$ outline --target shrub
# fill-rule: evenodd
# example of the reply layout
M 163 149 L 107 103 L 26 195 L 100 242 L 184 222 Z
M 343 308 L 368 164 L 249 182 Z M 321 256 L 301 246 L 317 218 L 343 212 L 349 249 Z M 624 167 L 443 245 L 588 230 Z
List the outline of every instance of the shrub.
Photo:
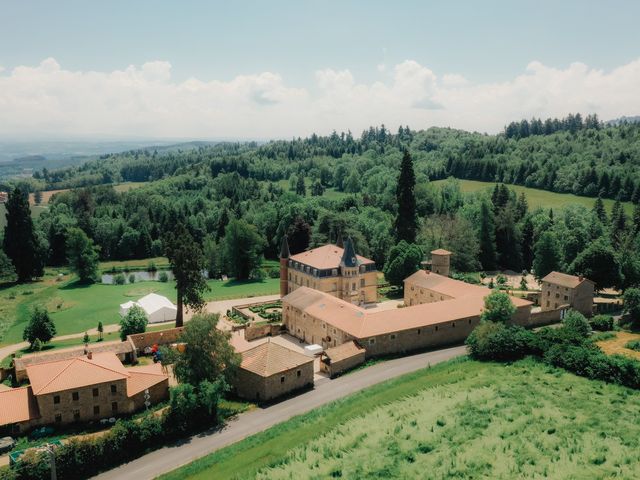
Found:
M 128 335 L 145 332 L 148 321 L 147 317 L 144 311 L 141 307 L 135 305 L 130 308 L 125 316 L 120 320 L 120 337 L 122 341 L 125 341 Z
M 636 351 L 640 351 L 640 340 L 634 340 L 630 341 L 625 344 L 625 348 L 627 348 Z
M 114 277 L 114 284 L 119 285 L 124 285 L 126 281 L 125 277 L 122 273 L 118 274 Z
M 164 272 L 164 271 L 159 274 L 159 281 L 164 283 L 168 282 L 168 276 L 167 272 Z
M 531 345 L 533 342 L 533 334 L 521 327 L 498 322 L 482 321 L 472 332 L 466 341 L 471 357 L 482 360 L 494 360 L 503 361 L 520 359 L 531 352 Z
M 570 310 L 566 315 L 563 321 L 563 327 L 581 337 L 587 337 L 591 332 L 591 328 L 588 321 L 581 313 L 574 310 Z
M 155 272 L 157 271 L 157 267 L 155 263 L 156 262 L 150 261 L 147 265 L 147 271 L 150 272 Z
M 280 273 L 279 269 L 275 268 L 272 268 L 268 270 L 268 274 L 269 278 L 279 278 L 280 274 Z
M 136 274 L 130 274 L 129 277 L 129 283 L 131 284 L 135 283 L 136 278 L 135 275 Z
M 484 310 L 481 316 L 482 320 L 497 322 L 508 322 L 516 311 L 516 308 L 513 304 L 508 294 L 498 291 L 492 291 L 484 300 Z
M 614 321 L 612 316 L 600 314 L 593 317 L 589 322 L 592 329 L 594 330 L 606 332 L 607 331 L 613 330 L 614 326 Z
M 628 288 L 625 292 L 623 296 L 623 313 L 625 317 L 633 323 L 637 324 L 640 323 L 640 288 Z

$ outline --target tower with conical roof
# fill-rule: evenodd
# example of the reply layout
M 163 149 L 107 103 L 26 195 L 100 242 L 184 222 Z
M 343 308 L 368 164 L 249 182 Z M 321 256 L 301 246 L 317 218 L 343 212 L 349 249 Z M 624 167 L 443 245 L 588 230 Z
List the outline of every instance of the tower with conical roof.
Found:
M 360 283 L 359 264 L 353 241 L 349 236 L 344 243 L 343 255 L 340 262 L 341 284 L 341 297 L 345 300 L 354 303 L 361 303 L 360 292 Z
M 280 257 L 280 294 L 282 298 L 289 293 L 288 288 L 288 263 L 290 254 L 287 236 L 285 235 L 282 240 L 281 246 Z

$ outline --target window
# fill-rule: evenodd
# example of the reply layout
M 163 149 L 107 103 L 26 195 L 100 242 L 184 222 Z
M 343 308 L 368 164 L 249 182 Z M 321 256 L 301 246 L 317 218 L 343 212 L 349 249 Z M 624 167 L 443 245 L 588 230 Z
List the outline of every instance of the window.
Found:
M 396 334 L 391 334 L 390 336 L 390 340 L 395 340 L 396 338 Z
M 550 296 L 550 292 L 549 289 L 547 292 L 547 296 Z
M 568 295 L 564 295 L 564 300 L 566 301 L 570 300 L 569 299 Z
M 470 320 L 469 318 L 468 323 L 471 324 L 471 319 Z
M 375 338 L 370 338 L 369 341 L 369 345 L 374 345 L 375 343 Z
M 93 411 L 94 415 L 99 415 L 100 413 L 100 406 L 96 405 L 93 407 Z
M 355 291 L 356 289 L 356 283 L 354 282 L 352 282 L 352 290 Z
M 61 423 L 62 421 L 62 415 L 60 414 L 56 414 L 55 417 L 55 422 L 57 423 Z
M 110 388 L 112 394 L 116 394 L 117 392 L 117 386 L 115 385 L 111 385 Z
M 72 400 L 74 401 L 78 401 L 79 399 L 79 392 L 73 392 L 72 395 Z
M 285 376 L 281 376 L 280 379 L 281 383 L 284 383 L 285 381 Z
M 546 303 L 547 308 L 548 307 L 550 306 L 550 302 L 548 300 Z
M 332 269 L 331 273 L 333 277 L 334 276 L 337 276 L 338 272 L 337 273 L 337 269 Z
M 99 389 L 97 388 L 93 388 L 92 394 L 93 392 L 93 397 L 98 397 L 99 395 Z
M 437 324 L 435 327 L 435 331 L 438 331 L 438 327 Z
M 557 298 L 561 298 L 560 297 L 559 293 L 556 293 L 555 297 Z
M 421 329 L 418 329 L 417 332 L 418 335 L 422 334 L 421 333 Z
M 59 404 L 60 402 L 60 397 L 59 395 L 55 395 L 53 398 L 53 403 L 55 404 Z
M 297 370 L 297 377 L 301 377 L 301 370 Z
M 118 403 L 116 402 L 112 402 L 112 412 L 114 413 L 118 412 Z
M 77 409 L 73 411 L 73 417 L 74 421 L 76 421 L 80 420 L 80 410 Z
M 365 285 L 365 281 L 366 280 L 362 279 L 360 281 L 360 287 L 364 287 Z

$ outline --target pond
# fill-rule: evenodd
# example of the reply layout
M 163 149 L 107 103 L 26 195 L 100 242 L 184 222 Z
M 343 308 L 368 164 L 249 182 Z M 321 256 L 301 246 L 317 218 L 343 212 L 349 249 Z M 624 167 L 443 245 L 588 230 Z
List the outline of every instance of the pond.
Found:
M 113 274 L 103 274 L 100 281 L 104 284 L 114 284 L 116 275 L 122 274 L 125 277 L 126 283 L 130 283 L 129 278 L 132 274 L 135 278 L 135 282 L 150 281 L 159 281 L 160 275 L 163 272 L 166 274 L 169 281 L 173 280 L 174 276 L 171 270 L 166 271 L 136 271 L 127 273 L 121 272 Z

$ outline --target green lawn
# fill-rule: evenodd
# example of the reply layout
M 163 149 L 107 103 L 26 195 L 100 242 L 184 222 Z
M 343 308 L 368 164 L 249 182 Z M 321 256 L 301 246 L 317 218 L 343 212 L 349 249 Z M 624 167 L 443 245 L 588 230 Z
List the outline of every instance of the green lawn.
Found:
M 58 283 L 50 281 L 12 287 L 0 292 L 0 299 L 3 305 L 0 310 L 0 328 L 5 324 L 5 330 L 0 344 L 10 344 L 22 341 L 22 334 L 32 307 L 39 304 L 47 306 L 56 325 L 58 335 L 83 332 L 96 327 L 100 320 L 105 325 L 118 323 L 120 319 L 118 311 L 120 304 L 136 299 L 153 292 L 166 296 L 175 302 L 175 290 L 173 282 L 145 282 L 121 285 L 107 285 L 101 284 L 81 285 L 73 281 L 66 280 Z M 262 281 L 248 281 L 240 282 L 233 280 L 226 281 L 212 280 L 208 282 L 211 289 L 205 296 L 207 301 L 274 294 L 279 292 L 279 279 L 268 278 Z M 27 296 L 19 292 L 32 291 Z
M 636 478 L 640 467 L 637 450 L 640 445 L 640 423 L 633 421 L 640 409 L 640 398 L 634 390 L 581 378 L 528 359 L 508 365 L 456 360 L 417 372 L 373 387 L 283 423 L 216 452 L 161 477 L 165 480 L 222 479 L 427 478 L 460 478 Z
M 6 225 L 6 208 L 3 202 L 0 205 L 0 230 L 3 230 Z M 36 218 L 48 207 L 44 206 L 37 206 L 31 205 L 31 217 Z
M 509 188 L 515 191 L 519 195 L 522 191 L 526 195 L 530 209 L 539 207 L 559 209 L 571 204 L 577 204 L 582 205 L 589 209 L 593 207 L 596 198 L 584 197 L 571 194 L 558 193 L 515 185 L 508 185 Z M 471 180 L 459 180 L 462 192 L 474 192 L 489 188 L 493 188 L 496 183 Z M 628 201 L 623 203 L 625 211 L 628 215 L 632 215 L 634 206 Z M 603 199 L 606 208 L 610 212 L 615 200 Z M 431 182 L 435 185 L 441 184 L 447 180 L 438 180 Z

